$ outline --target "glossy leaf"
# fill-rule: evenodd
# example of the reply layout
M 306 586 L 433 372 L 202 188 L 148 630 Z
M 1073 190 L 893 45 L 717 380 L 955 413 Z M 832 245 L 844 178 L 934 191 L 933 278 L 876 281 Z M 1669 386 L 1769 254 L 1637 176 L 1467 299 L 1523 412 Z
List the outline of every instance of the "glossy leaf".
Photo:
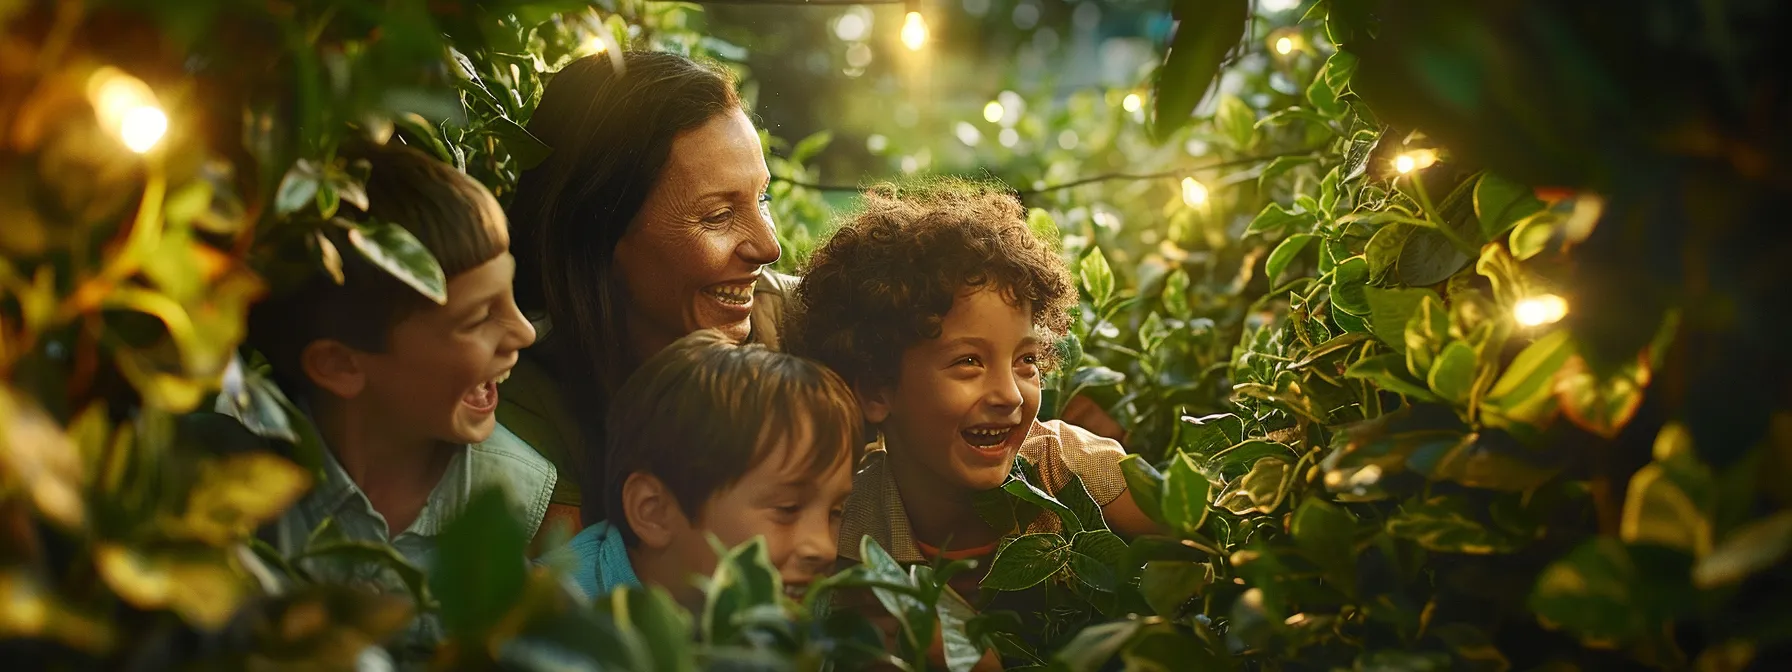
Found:
M 1153 85 L 1152 133 L 1159 138 L 1165 138 L 1188 122 L 1198 102 L 1205 97 L 1225 56 L 1239 40 L 1249 14 L 1249 0 L 1222 0 L 1218 2 L 1205 2 L 1197 0 L 1179 0 L 1172 8 L 1178 22 L 1162 66 L 1157 70 Z
M 1136 619 L 1120 621 L 1090 626 L 1082 630 L 1054 655 L 1054 660 L 1061 668 L 1070 672 L 1095 672 L 1116 655 L 1144 628 L 1144 622 Z
M 1279 231 L 1286 228 L 1302 229 L 1311 226 L 1317 218 L 1309 212 L 1290 209 L 1277 203 L 1271 202 L 1249 223 L 1246 233 L 1262 233 Z
M 440 602 L 442 623 L 451 632 L 471 637 L 493 628 L 521 595 L 525 579 L 525 565 L 517 560 L 522 557 L 529 539 L 517 517 L 511 514 L 506 494 L 497 489 L 487 489 L 474 494 L 464 509 L 437 537 L 436 560 L 428 579 L 431 591 Z
M 1254 143 L 1256 118 L 1253 109 L 1236 96 L 1228 94 L 1221 97 L 1213 122 L 1215 131 L 1230 142 L 1232 146 L 1238 149 L 1249 149 Z
M 217 545 L 223 545 L 249 537 L 257 527 L 276 518 L 311 487 L 311 478 L 305 470 L 287 460 L 268 452 L 252 452 L 225 456 L 201 464 L 198 479 L 188 494 L 187 511 L 183 521 L 188 532 Z
M 1607 536 L 1587 541 L 1542 571 L 1527 603 L 1543 624 L 1579 635 L 1585 642 L 1603 645 L 1628 642 L 1656 631 L 1682 612 L 1695 606 L 1694 592 L 1689 581 L 1691 558 L 1672 550 L 1646 546 L 1629 546 Z
M 1386 521 L 1386 532 L 1393 536 L 1411 540 L 1432 551 L 1478 555 L 1513 552 L 1518 546 L 1515 540 L 1477 519 L 1465 499 L 1453 496 L 1439 496 L 1420 502 L 1408 502 Z
M 1399 289 L 1386 289 L 1375 287 L 1366 287 L 1363 291 L 1369 307 L 1369 323 L 1371 332 L 1397 352 L 1405 354 L 1405 328 L 1425 298 L 1437 299 L 1436 293 L 1428 289 L 1403 288 Z
M 1214 571 L 1209 563 L 1171 560 L 1146 562 L 1140 576 L 1139 591 L 1158 616 L 1173 617 L 1192 599 L 1201 595 L 1207 585 L 1214 581 Z
M 1033 533 L 1020 536 L 1003 546 L 992 561 L 990 569 L 980 585 L 985 589 L 1003 591 L 1016 591 L 1030 588 L 1046 580 L 1063 569 L 1070 562 L 1070 542 L 1061 535 L 1054 533 Z
M 1755 573 L 1773 566 L 1792 553 L 1792 511 L 1781 511 L 1770 516 L 1752 521 L 1739 527 L 1725 536 L 1712 552 L 1698 562 L 1693 571 L 1693 578 L 1700 587 L 1715 587 L 1736 583 Z
M 1111 531 L 1102 529 L 1085 531 L 1075 534 L 1071 541 L 1069 566 L 1072 575 L 1092 589 L 1111 592 L 1119 588 L 1119 567 L 1129 554 L 1127 544 Z
M 1296 508 L 1290 523 L 1290 532 L 1296 545 L 1312 561 L 1323 566 L 1349 562 L 1353 556 L 1355 518 L 1344 509 L 1316 497 L 1309 497 Z
M 1340 260 L 1334 269 L 1331 296 L 1334 307 L 1345 312 L 1359 316 L 1371 314 L 1371 305 L 1367 297 L 1365 284 L 1369 277 L 1368 262 L 1359 255 Z
M 1483 406 L 1506 418 L 1524 422 L 1539 423 L 1555 411 L 1555 380 L 1564 363 L 1574 354 L 1574 345 L 1567 330 L 1557 330 L 1544 335 L 1525 347 L 1500 376 L 1489 391 Z
M 1480 223 L 1482 240 L 1494 240 L 1525 218 L 1543 210 L 1544 204 L 1535 197 L 1532 189 L 1491 173 L 1483 173 L 1477 182 L 1473 196 L 1476 215 Z
M 1433 364 L 1427 378 L 1430 389 L 1443 399 L 1455 404 L 1463 404 L 1468 401 L 1478 374 L 1478 357 L 1473 347 L 1462 341 L 1452 341 L 1443 350 Z
M 1437 399 L 1427 387 L 1406 377 L 1406 362 L 1404 356 L 1394 353 L 1388 353 L 1358 360 L 1347 369 L 1344 375 L 1348 377 L 1366 379 L 1382 389 L 1422 400 L 1432 400 Z
M 1079 278 L 1093 305 L 1099 307 L 1105 305 L 1114 293 L 1114 276 L 1106 258 L 1098 246 L 1086 253 L 1078 266 Z
M 1173 529 L 1185 534 L 1198 533 L 1207 518 L 1211 485 L 1204 474 L 1199 471 L 1190 456 L 1179 452 L 1172 457 L 1163 480 L 1161 510 L 1164 521 Z
M 1164 494 L 1166 478 L 1147 462 L 1136 454 L 1130 453 L 1121 458 L 1120 466 L 1129 492 L 1134 502 L 1147 517 L 1160 524 L 1167 524 L 1167 519 L 1161 504 Z
M 1602 379 L 1578 355 L 1569 358 L 1556 375 L 1554 392 L 1561 408 L 1568 418 L 1587 430 L 1608 438 L 1616 436 L 1637 412 L 1650 379 L 1650 372 L 1645 363 L 1639 360 L 1623 366 L 1610 377 Z
M 388 222 L 369 222 L 350 225 L 347 236 L 352 246 L 367 260 L 439 305 L 446 305 L 446 279 L 440 265 L 417 238 L 399 225 Z

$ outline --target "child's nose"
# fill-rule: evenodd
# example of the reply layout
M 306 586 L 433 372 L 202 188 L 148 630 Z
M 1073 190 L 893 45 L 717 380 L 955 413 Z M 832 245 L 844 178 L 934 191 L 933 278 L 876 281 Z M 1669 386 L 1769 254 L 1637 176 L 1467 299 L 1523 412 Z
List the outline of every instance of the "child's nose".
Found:
M 1020 406 L 1023 402 L 1019 378 L 1012 371 L 996 368 L 990 377 L 990 384 L 985 396 L 986 401 L 993 406 L 1005 409 Z
M 833 564 L 838 556 L 838 547 L 837 531 L 827 514 L 818 516 L 810 516 L 800 528 L 795 550 L 800 562 L 809 569 L 820 571 Z
M 509 351 L 521 350 L 533 344 L 537 336 L 537 332 L 533 325 L 514 304 L 509 309 L 507 339 L 501 344 L 504 350 Z

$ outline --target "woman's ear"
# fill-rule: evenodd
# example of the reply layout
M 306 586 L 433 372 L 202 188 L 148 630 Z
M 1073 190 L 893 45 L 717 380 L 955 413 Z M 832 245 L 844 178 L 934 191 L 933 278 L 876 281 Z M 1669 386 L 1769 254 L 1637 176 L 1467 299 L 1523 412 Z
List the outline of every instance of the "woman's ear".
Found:
M 644 548 L 661 549 L 668 547 L 681 529 L 690 527 L 691 523 L 686 517 L 670 489 L 658 478 L 645 472 L 635 472 L 628 477 L 622 486 L 622 516 Z
M 864 420 L 871 425 L 880 424 L 888 418 L 890 411 L 889 399 L 891 392 L 884 387 L 871 388 L 855 385 L 854 396 L 858 400 Z
M 300 366 L 305 377 L 315 386 L 339 398 L 351 399 L 359 395 L 366 385 L 366 374 L 358 357 L 358 351 L 339 341 L 331 339 L 319 339 L 305 346 L 300 354 Z

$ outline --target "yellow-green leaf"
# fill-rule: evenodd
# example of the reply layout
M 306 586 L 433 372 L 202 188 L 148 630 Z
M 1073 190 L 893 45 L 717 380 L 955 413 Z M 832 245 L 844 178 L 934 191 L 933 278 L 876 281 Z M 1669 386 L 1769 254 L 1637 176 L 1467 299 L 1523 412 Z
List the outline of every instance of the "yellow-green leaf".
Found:
M 311 477 L 302 467 L 268 452 L 252 452 L 211 460 L 201 465 L 199 478 L 190 492 L 184 521 L 191 534 L 215 544 L 225 544 L 247 537 L 260 525 L 275 518 L 302 495 L 311 486 Z

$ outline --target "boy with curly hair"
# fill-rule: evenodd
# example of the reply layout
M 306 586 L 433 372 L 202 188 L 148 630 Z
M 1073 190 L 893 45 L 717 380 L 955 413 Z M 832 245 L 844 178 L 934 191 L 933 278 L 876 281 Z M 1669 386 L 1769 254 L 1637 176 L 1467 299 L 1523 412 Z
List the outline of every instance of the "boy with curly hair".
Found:
M 828 364 L 854 387 L 864 419 L 877 428 L 877 440 L 860 465 L 840 534 L 842 555 L 857 561 L 859 539 L 868 533 L 899 562 L 991 556 L 1005 534 L 1059 530 L 1061 523 L 1049 513 L 1021 523 L 1022 530 L 995 529 L 974 511 L 975 494 L 1002 486 L 1019 455 L 1037 467 L 1043 489 L 1054 494 L 1077 476 L 1116 532 L 1133 536 L 1158 529 L 1131 500 L 1119 463 L 1125 452 L 1118 443 L 1060 421 L 1037 421 L 1042 375 L 1051 363 L 1054 341 L 1067 333 L 1077 292 L 1062 259 L 1026 225 L 1024 208 L 1014 197 L 988 185 L 943 179 L 911 187 L 879 186 L 866 193 L 864 207 L 815 251 L 796 293 L 796 309 L 786 334 L 789 351 Z

